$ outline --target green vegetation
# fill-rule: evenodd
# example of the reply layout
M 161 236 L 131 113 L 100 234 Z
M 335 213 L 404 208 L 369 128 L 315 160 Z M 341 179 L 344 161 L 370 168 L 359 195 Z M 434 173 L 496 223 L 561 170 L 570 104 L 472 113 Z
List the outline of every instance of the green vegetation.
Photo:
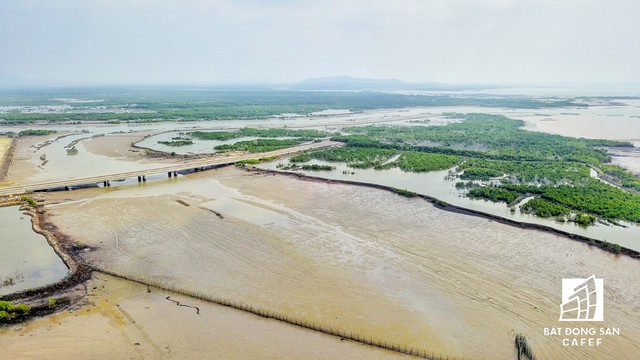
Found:
M 594 146 L 633 146 L 629 143 L 607 140 L 580 139 L 524 130 L 520 128 L 524 123 L 520 120 L 515 120 L 499 115 L 477 114 L 456 114 L 466 121 L 440 126 L 393 127 L 379 126 L 349 127 L 345 129 L 351 136 L 336 137 L 336 140 L 348 142 L 352 146 L 358 146 L 375 147 L 381 147 L 401 149 L 409 147 L 413 150 L 443 153 L 488 159 L 503 160 L 571 161 L 589 164 L 599 164 L 610 160 L 605 151 Z M 434 144 L 426 147 L 424 143 Z
M 542 196 L 548 199 L 580 211 L 584 211 L 590 213 L 602 216 L 606 218 L 623 219 L 640 222 L 640 195 L 624 191 L 603 183 L 592 178 L 584 187 L 561 186 L 553 188 L 545 188 Z
M 568 216 L 570 214 L 570 210 L 565 207 L 548 201 L 543 199 L 532 199 L 520 207 L 521 211 L 524 213 L 531 213 L 543 218 L 554 217 Z
M 394 189 L 394 192 L 399 195 L 407 197 L 415 197 L 417 194 L 414 192 L 409 191 L 405 189 Z
M 472 198 L 485 199 L 496 202 L 505 202 L 509 204 L 515 201 L 519 196 L 517 192 L 506 190 L 498 187 L 488 186 L 482 186 L 473 188 L 469 191 L 468 196 Z
M 461 161 L 460 156 L 450 155 L 419 152 L 409 151 L 411 152 L 403 152 L 397 160 L 383 165 L 386 168 L 398 166 L 402 171 L 420 172 L 424 172 L 442 170 L 450 168 Z
M 446 207 L 450 205 L 446 202 L 439 199 L 434 199 L 434 203 L 438 206 L 442 207 Z
M 465 170 L 461 177 L 462 179 L 483 180 L 487 180 L 508 174 L 510 178 L 510 182 L 517 183 L 542 183 L 549 184 L 574 183 L 590 179 L 590 171 L 589 167 L 583 164 L 570 162 L 510 161 L 506 161 L 479 159 L 469 159 L 459 166 L 459 170 Z
M 487 181 L 493 178 L 497 178 L 503 176 L 504 174 L 503 172 L 498 170 L 492 169 L 481 168 L 477 168 L 471 167 L 473 168 L 467 168 L 460 176 L 461 179 L 465 179 L 482 180 Z
M 572 212 L 585 215 L 578 215 L 572 220 L 580 224 L 589 225 L 596 221 L 595 215 L 611 221 L 619 219 L 640 223 L 640 179 L 619 167 L 609 163 L 610 159 L 605 150 L 597 148 L 603 146 L 629 147 L 630 143 L 606 140 L 575 138 L 523 130 L 522 121 L 510 119 L 500 115 L 474 114 L 449 114 L 448 117 L 460 118 L 464 121 L 443 126 L 417 127 L 364 126 L 347 128 L 349 135 L 334 136 L 333 140 L 345 142 L 348 146 L 340 149 L 322 150 L 293 157 L 292 162 L 305 162 L 313 158 L 328 161 L 345 161 L 352 167 L 384 169 L 398 167 L 406 171 L 429 171 L 445 169 L 463 161 L 457 168 L 461 172 L 460 179 L 486 181 L 499 178 L 501 182 L 494 186 L 476 187 L 472 182 L 455 184 L 458 189 L 472 188 L 466 194 L 472 198 L 480 198 L 510 204 L 520 197 L 535 195 L 539 197 L 523 207 L 523 211 L 546 217 L 562 217 Z M 619 184 L 623 189 L 616 188 L 590 177 L 590 167 L 599 170 L 608 181 Z M 400 154 L 399 158 L 389 162 L 391 157 Z
M 31 307 L 25 304 L 14 305 L 10 302 L 4 301 L 0 301 L 0 323 L 9 321 L 13 319 L 18 316 L 26 314 L 31 310 Z
M 336 168 L 332 166 L 324 165 L 313 164 L 311 165 L 304 165 L 300 168 L 303 170 L 316 171 L 328 171 L 333 170 Z
M 193 144 L 193 141 L 189 140 L 174 140 L 170 141 L 158 141 L 158 143 L 164 145 L 168 146 L 177 147 L 191 145 Z
M 33 129 L 29 129 L 27 130 L 23 130 L 18 133 L 19 138 L 20 137 L 29 136 L 39 136 L 48 135 L 56 133 L 56 131 L 54 130 L 49 130 L 37 129 L 39 130 Z
M 573 220 L 575 222 L 579 224 L 584 226 L 588 226 L 594 224 L 596 220 L 596 216 L 581 213 L 577 213 L 579 214 L 576 214 Z
M 640 178 L 634 176 L 634 175 L 617 165 L 613 165 L 603 164 L 601 167 L 604 173 L 607 180 L 611 180 L 621 186 L 625 188 L 640 192 Z
M 32 198 L 28 196 L 22 196 L 21 199 L 21 201 L 23 201 L 30 205 L 29 206 L 33 207 L 37 207 L 37 201 Z
M 240 167 L 246 165 L 254 165 L 275 160 L 278 157 L 274 156 L 270 156 L 268 157 L 263 157 L 256 159 L 249 159 L 236 162 L 236 164 L 235 165 Z
M 423 172 L 447 169 L 460 162 L 461 158 L 457 156 L 449 155 L 407 151 L 403 152 L 395 150 L 375 148 L 349 147 L 342 147 L 299 154 L 289 160 L 294 163 L 305 162 L 315 159 L 333 162 L 346 162 L 348 167 L 357 168 L 367 168 L 386 169 L 398 167 L 404 171 L 419 172 Z M 393 161 L 388 161 L 398 154 L 400 156 Z
M 190 132 L 187 134 L 195 138 L 207 140 L 219 140 L 223 141 L 241 137 L 258 137 L 275 138 L 279 137 L 314 138 L 321 138 L 329 136 L 329 133 L 317 130 L 295 130 L 279 128 L 275 129 L 265 129 L 243 128 L 237 131 L 228 132 L 220 131 L 212 131 L 208 132 L 202 131 L 196 131 Z
M 455 186 L 457 190 L 458 189 L 468 189 L 480 186 L 479 184 L 473 182 L 473 181 L 470 181 L 466 182 L 456 182 Z
M 616 254 L 620 254 L 622 251 L 622 249 L 620 245 L 618 244 L 610 243 L 606 241 L 605 240 L 602 244 L 602 248 L 608 251 L 612 252 Z
M 640 195 L 616 188 L 595 179 L 589 179 L 586 183 L 580 186 L 560 185 L 562 186 L 539 186 L 504 184 L 499 187 L 517 192 L 521 194 L 537 194 L 542 198 L 551 202 L 561 205 L 578 212 L 584 212 L 600 216 L 607 219 L 622 219 L 636 222 L 640 222 Z
M 50 122 L 90 122 L 94 121 L 117 122 L 189 121 L 266 118 L 282 114 L 307 114 L 328 109 L 347 109 L 354 111 L 379 108 L 421 106 L 476 106 L 522 108 L 532 108 L 570 106 L 584 106 L 569 100 L 538 100 L 527 97 L 468 97 L 462 98 L 450 95 L 410 95 L 375 92 L 337 92 L 276 90 L 264 88 L 206 88 L 190 90 L 179 88 L 138 88 L 92 87 L 94 88 L 23 90 L 0 90 L 0 105 L 29 106 L 64 105 L 72 107 L 68 110 L 57 112 L 45 111 L 39 113 L 16 110 L 0 114 L 0 121 L 6 124 L 21 124 L 41 121 Z M 97 102 L 76 104 L 66 102 L 61 98 L 74 98 Z
M 238 151 L 245 151 L 253 153 L 265 152 L 277 150 L 295 146 L 311 140 L 306 138 L 300 138 L 296 139 L 279 140 L 275 139 L 261 139 L 237 142 L 233 144 L 225 144 L 214 147 L 215 150 L 219 152 Z
M 54 297 L 50 296 L 49 298 L 48 296 L 48 305 L 50 308 L 55 306 L 57 302 L 57 301 Z
M 291 157 L 290 161 L 295 163 L 302 162 L 306 162 L 312 159 L 334 162 L 346 162 L 348 166 L 359 168 L 370 168 L 374 166 L 379 165 L 383 162 L 398 154 L 398 151 L 384 149 L 368 148 L 361 148 L 343 147 L 304 153 Z

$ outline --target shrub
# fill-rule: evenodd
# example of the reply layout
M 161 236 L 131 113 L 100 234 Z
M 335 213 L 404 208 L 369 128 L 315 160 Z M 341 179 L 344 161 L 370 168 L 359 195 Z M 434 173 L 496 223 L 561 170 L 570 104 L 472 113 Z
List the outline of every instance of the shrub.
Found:
M 21 199 L 22 201 L 26 202 L 32 207 L 37 207 L 37 203 L 33 198 L 26 196 L 22 196 Z

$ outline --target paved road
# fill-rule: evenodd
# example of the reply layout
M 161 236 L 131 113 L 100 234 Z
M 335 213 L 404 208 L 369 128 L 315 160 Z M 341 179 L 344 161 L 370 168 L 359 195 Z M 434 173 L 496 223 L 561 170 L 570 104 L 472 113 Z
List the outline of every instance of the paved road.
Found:
M 342 143 L 330 141 L 322 141 L 322 142 L 307 144 L 289 148 L 269 152 L 225 157 L 213 157 L 197 159 L 169 165 L 163 165 L 158 167 L 136 171 L 117 173 L 81 178 L 72 178 L 61 180 L 56 180 L 38 183 L 19 185 L 14 185 L 0 188 L 0 195 L 16 195 L 41 190 L 103 183 L 105 181 L 112 181 L 151 175 L 197 169 L 227 165 L 230 165 L 240 161 L 265 157 L 290 155 L 299 152 L 307 150 L 341 146 Z

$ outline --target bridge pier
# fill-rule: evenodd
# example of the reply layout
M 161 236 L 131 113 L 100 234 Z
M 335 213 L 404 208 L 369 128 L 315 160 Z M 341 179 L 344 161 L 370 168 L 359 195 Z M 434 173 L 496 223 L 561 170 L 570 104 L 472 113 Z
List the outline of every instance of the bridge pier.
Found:
M 142 175 L 142 178 L 143 182 L 146 182 L 146 175 Z
M 171 178 L 172 177 L 172 173 L 170 170 L 168 173 L 168 177 Z
M 165 164 L 156 168 L 150 168 L 142 170 L 117 172 L 98 176 L 89 176 L 81 178 L 71 179 L 62 183 L 58 180 L 28 185 L 13 185 L 0 188 L 0 195 L 14 195 L 23 194 L 31 191 L 52 190 L 70 190 L 87 186 L 100 186 L 100 178 L 108 177 L 121 181 L 118 179 L 128 179 L 137 177 L 139 184 L 146 181 L 146 177 L 139 173 L 143 171 L 148 171 L 153 174 L 168 172 Z M 177 177 L 178 172 L 184 174 L 212 169 L 234 163 L 241 159 L 232 160 L 232 158 L 220 159 L 222 158 L 213 158 L 209 160 L 204 160 L 200 159 L 172 165 L 169 166 L 179 170 L 173 170 L 171 177 Z M 307 145 L 271 152 L 267 152 L 254 156 L 265 157 L 275 155 L 281 156 L 298 152 L 303 149 L 316 149 L 334 147 L 338 147 L 337 143 L 323 141 L 317 144 Z
M 104 188 L 105 187 L 109 187 L 110 186 L 110 182 L 107 180 L 106 179 L 103 183 Z

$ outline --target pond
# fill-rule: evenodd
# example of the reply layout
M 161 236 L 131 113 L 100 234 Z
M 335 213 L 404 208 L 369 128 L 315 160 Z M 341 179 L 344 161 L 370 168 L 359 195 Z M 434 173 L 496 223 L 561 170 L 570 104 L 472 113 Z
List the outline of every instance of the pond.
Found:
M 43 236 L 34 232 L 31 227 L 31 220 L 30 216 L 22 214 L 17 207 L 0 207 L 0 257 L 0 295 L 4 295 L 18 291 L 40 287 L 59 281 L 67 274 L 68 269 L 51 247 Z

